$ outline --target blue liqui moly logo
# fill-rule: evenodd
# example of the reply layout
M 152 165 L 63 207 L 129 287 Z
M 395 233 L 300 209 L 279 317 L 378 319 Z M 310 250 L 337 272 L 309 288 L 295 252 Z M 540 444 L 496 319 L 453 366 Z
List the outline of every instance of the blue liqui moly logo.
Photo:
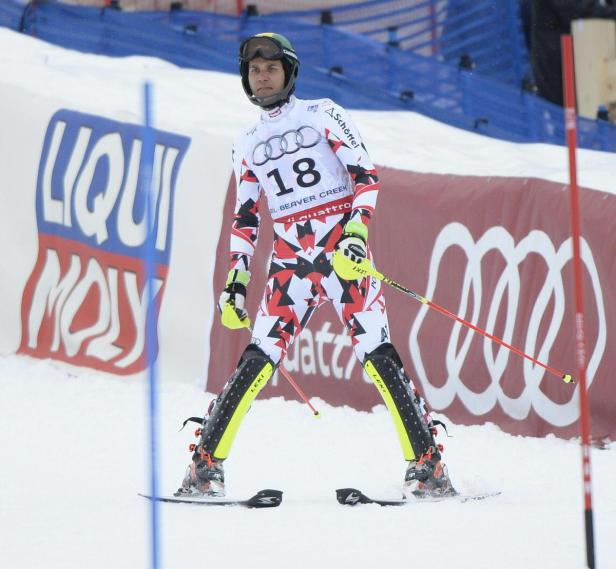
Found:
M 155 211 L 148 236 L 143 193 L 139 190 L 142 176 L 148 176 L 143 167 L 143 129 L 138 126 L 61 109 L 52 117 L 46 132 L 37 178 L 36 207 L 39 246 L 37 260 L 25 288 L 22 299 L 22 332 L 20 352 L 36 357 L 56 359 L 117 374 L 127 374 L 139 371 L 146 366 L 144 324 L 147 311 L 146 300 L 144 253 L 146 244 L 154 247 L 154 299 L 157 319 L 163 297 L 171 252 L 176 179 L 190 142 L 186 137 L 158 130 L 154 131 L 153 167 L 150 176 Z

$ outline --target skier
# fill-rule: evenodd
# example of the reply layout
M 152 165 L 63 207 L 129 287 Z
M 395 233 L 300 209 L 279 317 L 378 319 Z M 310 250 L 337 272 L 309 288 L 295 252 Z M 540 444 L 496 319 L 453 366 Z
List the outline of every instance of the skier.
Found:
M 233 160 L 237 186 L 237 197 L 230 239 L 230 269 L 219 303 L 223 325 L 234 330 L 250 324 L 244 306 L 259 224 L 260 193 L 264 191 L 274 223 L 274 245 L 268 280 L 255 322 L 251 342 L 245 349 L 236 370 L 207 411 L 197 435 L 199 439 L 178 495 L 224 496 L 224 463 L 243 417 L 317 307 L 329 299 L 351 335 L 355 355 L 377 387 L 393 417 L 407 465 L 403 488 L 406 497 L 456 494 L 441 458 L 442 445 L 435 444 L 436 429 L 423 401 L 406 374 L 397 351 L 389 341 L 389 328 L 381 282 L 371 277 L 360 278 L 347 266 L 372 258 L 367 244 L 369 221 L 374 211 L 380 182 L 359 133 L 346 111 L 330 99 L 300 100 L 293 95 L 299 68 L 299 60 L 289 40 L 276 33 L 262 33 L 249 38 L 240 45 L 239 60 L 242 85 L 250 101 L 261 108 L 259 121 L 240 135 L 234 146 Z

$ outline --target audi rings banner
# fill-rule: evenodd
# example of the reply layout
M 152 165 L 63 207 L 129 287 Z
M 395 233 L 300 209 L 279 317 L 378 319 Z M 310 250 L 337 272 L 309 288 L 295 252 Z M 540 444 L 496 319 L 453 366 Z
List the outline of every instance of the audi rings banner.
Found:
M 379 271 L 543 362 L 575 375 L 572 245 L 570 235 L 568 191 L 565 185 L 538 179 L 438 175 L 379 168 L 382 187 L 375 216 L 370 229 L 370 243 Z M 393 289 L 385 290 L 392 338 L 409 373 L 431 407 L 458 424 L 495 423 L 509 433 L 538 436 L 550 433 L 566 438 L 578 435 L 579 386 L 566 384 L 532 363 Z M 613 347 L 616 328 L 616 232 L 607 230 L 616 218 L 616 196 L 582 188 L 581 193 L 587 360 L 593 439 L 614 439 L 616 432 L 616 383 L 612 378 L 616 363 Z M 309 396 L 318 397 L 330 403 L 368 410 L 382 401 L 354 358 L 350 338 L 330 305 L 325 304 L 315 314 L 285 358 L 284 367 L 293 374 Z M 211 351 L 207 390 L 216 393 L 228 378 L 249 338 L 248 333 L 225 331 L 216 318 L 210 335 Z M 271 221 L 264 215 L 248 298 L 249 310 L 254 315 L 265 283 L 271 245 Z M 217 257 L 214 286 L 219 290 L 224 286 L 235 185 L 230 181 Z M 295 398 L 295 393 L 283 378 L 274 377 L 261 396 Z

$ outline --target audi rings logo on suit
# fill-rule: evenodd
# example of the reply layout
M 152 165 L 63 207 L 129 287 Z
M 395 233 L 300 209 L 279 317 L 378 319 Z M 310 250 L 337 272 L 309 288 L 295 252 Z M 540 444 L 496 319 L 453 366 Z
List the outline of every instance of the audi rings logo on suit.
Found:
M 295 130 L 291 129 L 286 131 L 282 134 L 272 136 L 266 140 L 258 143 L 253 150 L 252 155 L 252 161 L 255 166 L 261 166 L 272 160 L 277 160 L 286 154 L 293 154 L 304 148 L 310 148 L 316 146 L 322 138 L 321 134 L 311 126 L 305 125 Z

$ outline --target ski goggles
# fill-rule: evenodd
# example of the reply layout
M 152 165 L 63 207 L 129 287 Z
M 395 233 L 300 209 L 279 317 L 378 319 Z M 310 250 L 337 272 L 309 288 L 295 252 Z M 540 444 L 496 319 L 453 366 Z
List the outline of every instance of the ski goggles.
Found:
M 267 60 L 279 60 L 286 56 L 290 57 L 296 61 L 297 57 L 293 51 L 286 49 L 277 41 L 273 38 L 264 36 L 254 37 L 249 38 L 242 43 L 240 47 L 240 60 L 247 63 L 256 57 L 261 57 Z

